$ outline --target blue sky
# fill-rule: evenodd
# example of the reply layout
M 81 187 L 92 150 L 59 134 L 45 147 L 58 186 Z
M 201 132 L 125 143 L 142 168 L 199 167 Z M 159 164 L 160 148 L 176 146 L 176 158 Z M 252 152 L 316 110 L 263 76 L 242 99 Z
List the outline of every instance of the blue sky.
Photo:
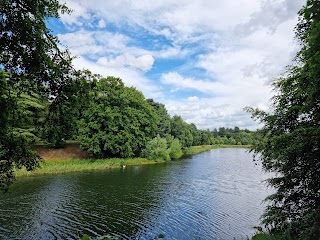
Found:
M 269 100 L 272 95 L 270 83 L 273 79 L 283 73 L 285 66 L 289 64 L 298 48 L 293 39 L 294 35 L 293 30 L 297 21 L 297 13 L 303 4 L 303 0 L 176 0 L 155 0 L 151 1 L 143 0 L 69 0 L 60 2 L 67 4 L 73 11 L 70 15 L 62 15 L 60 19 L 49 21 L 48 26 L 59 38 L 63 47 L 68 47 L 72 54 L 77 56 L 73 65 L 78 69 L 87 69 L 105 76 L 120 77 L 127 86 L 134 86 L 147 97 L 164 104 L 171 115 L 179 115 L 189 123 L 194 123 L 201 129 L 238 126 L 242 128 L 255 129 L 259 126 L 242 109 L 247 106 L 259 107 L 264 110 L 269 110 Z

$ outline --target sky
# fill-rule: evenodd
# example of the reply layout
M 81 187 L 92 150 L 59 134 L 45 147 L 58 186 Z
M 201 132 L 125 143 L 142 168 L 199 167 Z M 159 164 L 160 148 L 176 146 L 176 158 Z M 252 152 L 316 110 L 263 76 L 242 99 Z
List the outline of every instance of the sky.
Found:
M 60 0 L 74 11 L 70 14 L 63 14 L 60 19 L 51 19 L 47 25 L 59 38 L 62 48 L 67 47 L 76 58 L 73 63 L 76 69 L 88 69 L 105 77 L 109 76 L 120 77 L 127 86 L 133 86 L 142 92 L 145 96 L 165 105 L 171 116 L 179 114 L 187 123 L 194 123 L 200 129 L 212 129 L 222 127 L 232 128 L 236 126 L 253 130 L 261 127 L 258 122 L 254 122 L 249 115 L 242 109 L 247 106 L 256 107 L 269 112 L 270 100 L 273 94 L 271 84 L 274 79 L 284 73 L 286 66 L 290 64 L 299 47 L 294 40 L 294 28 L 298 19 L 298 12 L 305 2 L 305 0 L 151 0 Z

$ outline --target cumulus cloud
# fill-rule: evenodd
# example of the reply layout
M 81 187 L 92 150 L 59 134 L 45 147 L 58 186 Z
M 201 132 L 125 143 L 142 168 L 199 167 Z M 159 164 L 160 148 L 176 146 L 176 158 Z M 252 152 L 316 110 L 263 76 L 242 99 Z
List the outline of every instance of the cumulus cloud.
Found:
M 109 67 L 117 67 L 115 68 L 122 67 L 131 67 L 142 70 L 143 71 L 147 71 L 151 69 L 154 62 L 154 58 L 150 55 L 144 55 L 137 57 L 135 57 L 129 54 L 125 54 L 123 55 L 117 56 L 116 58 L 112 59 L 108 59 L 107 57 L 103 57 L 99 59 L 98 59 L 97 63 L 104 66 Z
M 239 24 L 236 28 L 236 32 L 243 35 L 254 32 L 261 29 L 267 29 L 270 33 L 274 33 L 280 24 L 286 22 L 290 19 L 296 19 L 298 11 L 305 2 L 304 0 L 294 0 L 296 1 L 288 0 L 265 0 L 261 2 L 261 7 L 259 11 L 252 13 L 249 21 L 243 24 Z
M 160 89 L 160 88 L 147 78 L 145 77 L 141 71 L 135 71 L 135 69 L 127 68 L 121 68 L 107 67 L 100 65 L 85 58 L 81 57 L 74 60 L 74 64 L 78 70 L 85 69 L 89 69 L 93 72 L 101 75 L 104 77 L 111 76 L 118 77 L 122 79 L 126 86 L 131 86 L 136 88 L 144 94 L 146 98 L 164 98 L 163 94 Z
M 247 105 L 267 109 L 271 93 L 270 82 L 281 74 L 290 62 L 299 47 L 293 43 L 293 30 L 297 20 L 297 13 L 305 1 L 301 0 L 226 0 L 222 1 L 192 0 L 156 0 L 152 1 L 100 0 L 85 1 L 79 0 L 66 0 L 66 4 L 75 11 L 70 15 L 63 15 L 61 19 L 70 32 L 58 35 L 62 44 L 68 46 L 73 54 L 81 56 L 73 63 L 79 68 L 88 68 L 97 73 L 122 77 L 126 84 L 137 87 L 147 95 L 166 105 L 170 113 L 181 115 L 187 122 L 194 122 L 199 128 L 228 127 L 239 126 L 253 129 L 258 127 L 242 109 Z M 179 94 L 188 91 L 188 96 L 179 98 Z M 200 93 L 206 96 L 200 98 Z
M 199 100 L 199 97 L 195 96 L 190 96 L 192 97 L 188 97 L 187 100 L 187 101 L 191 102 L 195 102 Z
M 98 23 L 98 28 L 105 28 L 106 26 L 106 22 L 102 19 L 100 19 Z
M 74 1 L 67 1 L 67 6 L 72 10 L 72 14 L 65 14 L 61 15 L 61 20 L 64 24 L 69 26 L 74 24 L 78 26 L 82 26 L 84 23 L 84 21 L 87 21 L 91 19 L 92 15 L 90 15 L 87 9 L 87 7 L 80 4 Z
M 162 75 L 161 80 L 162 83 L 164 84 L 173 86 L 176 90 L 185 89 L 193 89 L 198 91 L 207 93 L 214 92 L 219 92 L 219 91 L 222 87 L 220 83 L 215 82 L 211 82 L 207 80 L 200 80 L 192 78 L 185 78 L 178 73 L 176 72 L 170 72 Z
M 236 126 L 243 128 L 247 128 L 253 130 L 254 130 L 259 126 L 251 119 L 249 114 L 240 109 L 238 104 L 230 102 L 229 104 L 218 104 L 225 101 L 218 100 L 215 98 L 207 98 L 205 99 L 201 99 L 196 102 L 184 101 L 168 101 L 166 104 L 167 109 L 171 115 L 179 115 L 189 123 L 195 123 L 198 128 L 205 129 L 212 129 L 222 127 L 222 126 L 232 128 Z

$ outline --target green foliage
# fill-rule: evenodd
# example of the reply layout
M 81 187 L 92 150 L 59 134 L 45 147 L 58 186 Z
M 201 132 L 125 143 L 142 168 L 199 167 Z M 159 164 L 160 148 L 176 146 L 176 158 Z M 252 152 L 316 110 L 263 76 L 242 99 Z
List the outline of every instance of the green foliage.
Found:
M 170 158 L 172 159 L 176 159 L 180 158 L 183 154 L 181 147 L 181 145 L 178 139 L 175 139 L 171 142 L 169 151 L 170 153 Z
M 5 137 L 5 141 L 0 141 L 0 189 L 6 191 L 14 179 L 14 168 L 20 169 L 24 167 L 28 171 L 32 170 L 39 166 L 41 159 L 35 152 L 30 149 L 28 142 L 24 137 L 20 135 L 12 134 L 8 133 Z
M 0 27 L 1 31 L 0 52 L 0 64 L 4 70 L 11 73 L 13 76 L 12 82 L 19 83 L 19 88 L 40 88 L 44 89 L 49 86 L 51 93 L 58 93 L 59 89 L 69 81 L 69 74 L 72 69 L 70 62 L 71 60 L 68 51 L 61 51 L 58 47 L 58 40 L 46 26 L 46 20 L 51 17 L 58 18 L 60 13 L 69 12 L 68 8 L 57 0 L 27 1 L 10 0 L 10 1 L 0 1 Z M 47 83 L 45 87 L 42 83 Z
M 174 116 L 171 120 L 171 135 L 175 138 L 179 139 L 180 142 L 183 148 L 192 146 L 193 142 L 193 137 L 191 131 L 191 127 L 185 122 L 183 120 L 180 116 Z
M 270 240 L 270 239 L 267 235 L 262 233 L 259 233 L 255 235 L 250 239 L 253 240 Z
M 0 111 L 1 128 L 0 133 L 0 189 L 1 189 L 6 191 L 14 179 L 14 168 L 20 168 L 24 167 L 28 170 L 31 170 L 37 167 L 40 160 L 38 155 L 30 149 L 28 138 L 33 134 L 28 133 L 26 129 L 18 128 L 16 126 L 22 126 L 28 121 L 25 119 L 21 119 L 21 115 L 18 113 L 25 114 L 22 116 L 27 116 L 29 115 L 22 110 L 28 110 L 20 106 L 16 93 L 12 93 L 12 89 L 7 82 L 10 81 L 11 74 L 0 72 L 0 94 L 0 106 L 4 107 Z
M 112 156 L 129 157 L 139 153 L 141 149 L 145 146 L 146 142 L 154 137 L 154 133 L 159 120 L 154 109 L 146 102 L 142 93 L 131 87 L 125 87 L 120 78 L 107 77 L 97 82 L 95 87 L 92 89 L 88 107 L 84 112 L 79 127 L 79 138 L 82 148 L 97 156 L 102 157 Z
M 237 126 L 233 128 L 219 128 L 219 130 L 215 129 L 211 132 L 212 134 L 211 142 L 218 144 L 247 145 L 251 145 L 255 143 L 260 142 L 263 138 L 261 133 L 258 131 L 253 132 L 246 129 L 242 130 L 238 127 Z
M 200 146 L 194 146 L 184 149 L 183 152 L 184 155 L 192 155 L 200 153 L 206 151 L 213 149 L 220 148 L 220 147 L 224 147 L 225 146 L 217 145 L 204 145 Z
M 66 139 L 76 139 L 78 135 L 78 122 L 81 118 L 85 110 L 88 106 L 88 101 L 91 89 L 95 86 L 96 82 L 100 79 L 100 76 L 93 74 L 87 70 L 82 71 L 77 71 L 74 75 L 75 79 L 63 88 L 58 96 L 53 99 L 47 109 L 45 119 L 41 126 L 41 136 L 51 145 L 58 148 L 64 146 Z
M 165 137 L 171 130 L 171 119 L 164 105 L 156 102 L 152 99 L 147 99 L 147 101 L 155 110 L 159 118 L 159 123 L 156 130 L 156 134 L 158 134 L 162 137 Z
M 82 240 L 115 240 L 119 239 L 118 237 L 114 237 L 107 235 L 108 236 L 103 236 L 95 238 L 93 238 L 89 237 L 86 233 L 81 239 Z
M 166 134 L 165 139 L 166 139 L 168 148 L 169 148 L 171 144 L 174 139 L 174 137 L 172 135 L 168 134 Z
M 15 105 L 14 114 L 9 115 L 9 119 L 14 132 L 23 136 L 30 142 L 34 143 L 40 139 L 39 126 L 44 122 L 45 116 L 45 110 L 48 104 L 48 102 L 38 94 L 33 92 L 25 93 L 21 93 L 17 94 L 14 90 L 11 90 L 11 98 L 14 98 L 16 103 Z
M 120 168 L 124 165 L 141 165 L 154 164 L 162 161 L 154 161 L 144 158 L 122 158 L 100 159 L 78 159 L 74 158 L 76 159 L 72 159 L 66 160 L 65 159 L 59 160 L 47 160 L 40 164 L 40 168 L 38 168 L 32 171 L 26 171 L 25 169 L 15 170 L 15 177 L 43 175 L 46 174 L 58 174 L 72 172 L 91 171 L 98 170 L 102 170 L 114 168 Z
M 320 2 L 316 0 L 308 0 L 306 5 L 299 13 L 299 23 L 296 28 L 296 36 L 302 47 L 295 60 L 295 64 L 289 67 L 287 74 L 273 82 L 277 94 L 273 99 L 273 113 L 268 113 L 255 109 L 247 109 L 253 116 L 264 123 L 263 134 L 264 132 L 265 140 L 255 145 L 253 150 L 256 154 L 260 154 L 264 169 L 278 173 L 277 177 L 270 179 L 268 183 L 276 189 L 276 193 L 268 197 L 269 204 L 264 215 L 263 223 L 270 228 L 271 233 L 281 233 L 291 239 L 318 239 L 320 235 L 320 130 L 320 52 Z
M 201 131 L 199 131 L 195 125 L 195 124 L 192 123 L 188 126 L 190 126 L 190 129 L 193 139 L 192 145 L 199 146 L 197 145 L 201 145 Z
M 11 1 L 0 1 L 0 105 L 1 108 L 0 115 L 1 126 L 0 133 L 1 162 L 0 169 L 1 188 L 5 190 L 14 179 L 13 167 L 25 167 L 30 170 L 37 166 L 39 158 L 35 153 L 31 151 L 29 144 L 30 139 L 36 140 L 35 135 L 37 131 L 33 126 L 39 123 L 41 117 L 40 113 L 43 107 L 41 98 L 42 94 L 57 96 L 65 86 L 69 84 L 71 72 L 72 72 L 71 60 L 68 51 L 61 51 L 58 47 L 58 39 L 52 35 L 50 31 L 46 26 L 46 20 L 50 17 L 59 17 L 59 12 L 68 12 L 69 10 L 57 0 L 31 1 L 22 1 L 13 0 Z
M 161 138 L 158 134 L 158 136 L 151 140 L 146 144 L 146 148 L 142 151 L 142 156 L 147 158 L 151 160 L 166 160 L 166 161 L 170 160 L 170 149 L 167 148 L 167 142 L 165 138 Z

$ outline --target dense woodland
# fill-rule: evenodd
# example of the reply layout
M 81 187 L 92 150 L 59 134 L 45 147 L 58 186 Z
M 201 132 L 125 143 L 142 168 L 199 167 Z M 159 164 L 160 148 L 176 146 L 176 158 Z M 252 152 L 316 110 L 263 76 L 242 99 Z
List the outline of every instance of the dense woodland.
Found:
M 300 19 L 296 29 L 296 37 L 301 45 L 301 51 L 297 54 L 294 65 L 288 68 L 287 74 L 274 82 L 276 94 L 273 100 L 273 113 L 266 113 L 256 109 L 247 109 L 265 125 L 260 132 L 255 133 L 235 127 L 231 129 L 222 128 L 210 130 L 200 130 L 193 124 L 188 124 L 179 116 L 170 116 L 163 104 L 145 98 L 141 92 L 132 87 L 126 87 L 119 78 L 96 75 L 86 70 L 79 71 L 72 68 L 72 57 L 67 50 L 58 49 L 59 41 L 45 25 L 48 18 L 58 18 L 61 13 L 71 11 L 57 0 L 31 1 L 0 1 L 0 27 L 1 31 L 0 56 L 0 189 L 7 189 L 14 179 L 14 169 L 24 167 L 30 171 L 39 165 L 40 158 L 31 149 L 32 144 L 42 141 L 56 147 L 63 147 L 65 140 L 79 140 L 82 147 L 94 156 L 103 158 L 113 156 L 126 157 L 143 155 L 152 158 L 160 157 L 167 159 L 179 157 L 181 149 L 194 145 L 213 144 L 254 144 L 253 151 L 260 157 L 265 170 L 278 173 L 277 177 L 269 180 L 270 185 L 276 189 L 276 193 L 268 198 L 270 204 L 266 210 L 263 221 L 267 230 L 279 239 L 319 239 L 320 231 L 320 161 L 319 157 L 320 133 L 319 127 L 320 101 L 320 2 L 316 0 L 307 0 L 307 4 L 299 13 Z M 154 151 L 158 149 L 167 151 Z
M 104 78 L 98 75 L 93 75 L 87 69 L 70 85 L 63 89 L 65 95 L 54 96 L 50 94 L 42 94 L 31 91 L 18 90 L 15 85 L 8 85 L 14 110 L 13 114 L 8 116 L 12 133 L 23 138 L 31 144 L 44 143 L 56 148 L 63 147 L 67 140 L 79 140 L 82 149 L 86 150 L 95 157 L 126 157 L 139 156 L 148 142 L 157 136 L 165 139 L 169 144 L 176 138 L 183 148 L 198 145 L 224 144 L 241 145 L 255 144 L 262 136 L 248 130 L 241 130 L 237 127 L 232 129 L 222 128 L 211 130 L 200 130 L 193 124 L 188 124 L 179 116 L 170 117 L 164 105 L 151 99 L 146 99 L 141 92 L 132 87 L 126 87 L 121 79 L 113 77 Z M 6 81 L 11 81 L 10 77 L 5 77 Z

